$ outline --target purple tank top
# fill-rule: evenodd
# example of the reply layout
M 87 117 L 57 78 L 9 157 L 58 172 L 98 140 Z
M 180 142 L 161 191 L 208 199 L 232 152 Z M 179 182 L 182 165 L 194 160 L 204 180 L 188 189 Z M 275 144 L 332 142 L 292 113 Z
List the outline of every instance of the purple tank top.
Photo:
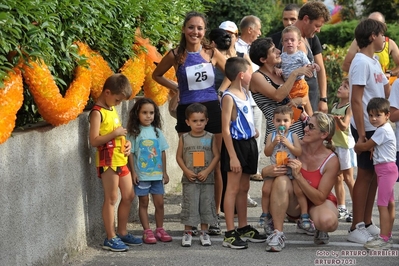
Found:
M 215 70 L 213 65 L 205 60 L 199 52 L 188 52 L 185 62 L 179 66 L 176 74 L 180 93 L 180 100 L 179 104 L 189 104 L 197 102 L 206 102 L 210 101 L 219 100 L 215 88 Z

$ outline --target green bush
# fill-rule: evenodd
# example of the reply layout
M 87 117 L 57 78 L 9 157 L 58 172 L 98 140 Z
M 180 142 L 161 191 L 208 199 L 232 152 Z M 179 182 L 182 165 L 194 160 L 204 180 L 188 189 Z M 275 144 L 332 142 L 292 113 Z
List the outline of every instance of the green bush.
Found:
M 332 24 L 327 24 L 322 27 L 321 32 L 317 34 L 322 44 L 329 44 L 335 46 L 344 47 L 351 43 L 355 37 L 354 32 L 356 27 L 359 23 L 359 20 L 353 20 L 351 21 L 344 21 L 336 24 L 330 25 Z M 386 35 L 390 37 L 391 39 L 395 40 L 399 40 L 399 28 L 397 23 L 393 23 L 391 24 L 387 24 L 387 30 Z
M 203 1 L 209 9 L 206 13 L 208 18 L 208 30 L 215 28 L 218 28 L 221 22 L 228 20 L 232 21 L 236 23 L 238 28 L 241 20 L 244 16 L 249 15 L 255 15 L 261 20 L 262 24 L 262 35 L 267 35 L 264 33 L 268 33 L 274 24 L 272 21 L 274 21 L 275 17 L 281 14 L 279 7 L 273 0 L 255 0 L 251 1 L 241 0 L 234 1 L 226 0 L 220 0 L 215 4 L 208 0 Z

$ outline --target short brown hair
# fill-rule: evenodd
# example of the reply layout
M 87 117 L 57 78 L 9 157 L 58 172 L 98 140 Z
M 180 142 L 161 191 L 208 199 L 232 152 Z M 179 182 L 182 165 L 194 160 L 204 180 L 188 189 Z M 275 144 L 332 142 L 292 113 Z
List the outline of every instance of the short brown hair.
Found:
M 130 82 L 125 75 L 118 73 L 119 74 L 114 74 L 107 78 L 105 82 L 103 87 L 103 91 L 107 89 L 110 90 L 111 94 L 123 94 L 127 100 L 130 97 L 132 93 L 132 89 L 130 83 Z
M 324 3 L 317 1 L 309 1 L 300 8 L 298 15 L 298 20 L 302 20 L 306 14 L 308 16 L 310 20 L 316 20 L 320 18 L 323 18 L 325 23 L 329 21 L 331 18 L 330 12 L 327 8 Z

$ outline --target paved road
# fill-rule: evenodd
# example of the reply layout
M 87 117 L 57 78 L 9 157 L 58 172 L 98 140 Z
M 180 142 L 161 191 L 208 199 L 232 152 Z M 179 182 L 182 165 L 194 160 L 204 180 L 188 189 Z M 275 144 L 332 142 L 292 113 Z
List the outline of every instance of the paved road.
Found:
M 165 195 L 165 228 L 173 237 L 173 241 L 169 243 L 159 243 L 152 245 L 144 245 L 132 248 L 127 252 L 117 253 L 101 250 L 101 239 L 96 243 L 85 250 L 84 254 L 66 263 L 67 265 L 80 266 L 104 266 L 111 265 L 115 266 L 130 265 L 238 265 L 357 265 L 399 265 L 399 218 L 397 214 L 393 232 L 394 244 L 391 252 L 384 254 L 371 254 L 366 252 L 361 245 L 346 241 L 347 230 L 350 224 L 345 222 L 340 222 L 338 230 L 330 234 L 330 244 L 323 246 L 314 246 L 312 237 L 295 233 L 295 225 L 291 223 L 285 223 L 284 228 L 287 239 L 286 247 L 281 253 L 270 253 L 265 251 L 265 244 L 250 243 L 248 249 L 242 250 L 234 250 L 222 247 L 222 236 L 212 236 L 212 247 L 201 247 L 198 237 L 194 237 L 192 247 L 188 248 L 181 247 L 182 226 L 179 219 L 180 207 L 180 194 Z M 250 195 L 260 204 L 261 182 L 251 181 Z M 256 225 L 261 211 L 260 205 L 257 207 L 248 209 L 248 220 L 250 224 Z M 129 229 L 135 235 L 142 234 L 141 225 L 137 220 L 129 224 Z M 379 223 L 378 210 L 374 207 L 374 222 Z M 154 216 L 150 215 L 151 226 L 154 227 Z M 399 183 L 396 183 L 396 195 L 399 195 Z M 398 201 L 396 201 L 396 212 L 399 212 Z M 223 219 L 222 220 L 222 230 L 226 227 Z M 347 201 L 350 210 L 352 205 Z M 149 213 L 154 213 L 152 208 Z
M 145 245 L 131 248 L 128 252 L 118 253 L 101 250 L 102 239 L 87 248 L 82 256 L 73 259 L 65 264 L 75 266 L 114 266 L 137 265 L 143 266 L 152 265 L 156 266 L 165 265 L 185 265 L 196 266 L 214 265 L 225 266 L 246 265 L 250 266 L 255 265 L 267 266 L 278 265 L 294 266 L 317 265 L 368 265 L 377 266 L 381 265 L 388 266 L 399 266 L 399 183 L 396 183 L 395 189 L 396 201 L 396 219 L 393 231 L 394 246 L 390 253 L 382 254 L 369 254 L 361 245 L 345 241 L 350 224 L 345 222 L 340 222 L 338 229 L 330 235 L 330 244 L 322 246 L 316 246 L 313 242 L 313 237 L 295 233 L 295 223 L 284 223 L 284 232 L 287 238 L 286 247 L 281 253 L 271 253 L 265 251 L 265 243 L 250 243 L 248 249 L 240 250 L 234 250 L 222 247 L 223 236 L 211 236 L 212 247 L 201 247 L 198 237 L 194 237 L 192 247 L 188 248 L 181 247 L 181 239 L 184 227 L 180 223 L 179 215 L 181 210 L 180 205 L 181 200 L 180 193 L 165 195 L 165 229 L 173 236 L 173 241 L 168 243 L 158 243 L 154 245 Z M 256 208 L 248 208 L 248 222 L 256 227 L 261 211 L 260 203 L 262 182 L 251 181 L 250 196 L 260 204 Z M 130 224 L 128 228 L 135 236 L 141 236 L 142 228 L 138 219 Z M 149 211 L 151 226 L 154 230 L 155 225 L 153 213 L 155 209 L 151 206 Z M 373 220 L 378 226 L 379 222 L 378 210 L 375 206 L 373 213 Z M 269 165 L 269 159 L 262 154 L 261 159 L 261 166 Z M 348 191 L 346 205 L 350 211 L 352 208 Z M 222 229 L 225 230 L 225 223 L 222 219 Z M 263 129 L 266 124 L 263 120 Z M 264 131 L 261 139 L 264 139 Z

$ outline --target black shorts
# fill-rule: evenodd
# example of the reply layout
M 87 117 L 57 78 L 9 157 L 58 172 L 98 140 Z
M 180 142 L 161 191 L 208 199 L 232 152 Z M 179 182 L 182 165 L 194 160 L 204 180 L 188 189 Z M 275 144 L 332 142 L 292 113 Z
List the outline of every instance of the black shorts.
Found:
M 207 110 L 209 119 L 205 129 L 207 131 L 214 134 L 218 134 L 221 133 L 221 113 L 220 102 L 217 100 L 213 101 L 200 103 L 207 107 Z M 176 131 L 179 133 L 191 132 L 191 128 L 186 124 L 185 109 L 191 104 L 185 104 L 183 105 L 179 104 L 177 108 L 177 123 L 175 127 Z
M 257 174 L 258 158 L 258 151 L 257 144 L 255 138 L 252 138 L 247 140 L 238 140 L 232 139 L 234 148 L 238 158 L 241 164 L 242 172 L 248 174 Z M 221 157 L 221 171 L 231 172 L 230 165 L 230 158 L 224 142 L 222 142 Z
M 373 159 L 370 151 L 366 151 L 359 154 L 357 154 L 357 167 L 364 169 L 369 169 L 373 170 L 374 168 Z M 352 135 L 354 138 L 355 142 L 357 142 L 359 138 L 359 136 L 357 131 L 351 124 L 351 131 Z M 375 131 L 366 131 L 366 138 L 370 140 Z

